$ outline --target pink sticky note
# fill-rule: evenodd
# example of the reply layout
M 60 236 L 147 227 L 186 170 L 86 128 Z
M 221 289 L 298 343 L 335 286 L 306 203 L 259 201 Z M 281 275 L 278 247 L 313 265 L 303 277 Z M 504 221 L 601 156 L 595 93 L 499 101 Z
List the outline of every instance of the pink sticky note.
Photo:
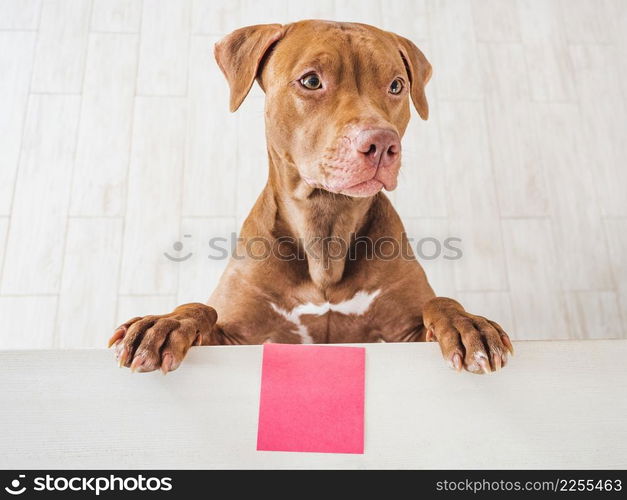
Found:
M 330 346 L 264 344 L 257 450 L 363 454 L 364 446 L 364 396 L 365 348 Z

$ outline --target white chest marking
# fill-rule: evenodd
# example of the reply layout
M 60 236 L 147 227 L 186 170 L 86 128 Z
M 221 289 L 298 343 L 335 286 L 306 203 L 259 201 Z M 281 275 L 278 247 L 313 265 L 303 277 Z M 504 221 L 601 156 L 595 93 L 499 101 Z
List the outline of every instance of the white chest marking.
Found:
M 313 340 L 306 327 L 301 321 L 301 315 L 315 315 L 319 316 L 332 311 L 347 315 L 363 315 L 370 307 L 382 290 L 378 289 L 370 293 L 363 291 L 357 292 L 351 299 L 335 304 L 327 302 L 321 304 L 307 303 L 299 305 L 290 311 L 281 308 L 275 304 L 271 303 L 273 309 L 287 320 L 293 323 L 297 329 L 297 333 L 301 338 L 301 343 L 306 344 L 312 344 Z

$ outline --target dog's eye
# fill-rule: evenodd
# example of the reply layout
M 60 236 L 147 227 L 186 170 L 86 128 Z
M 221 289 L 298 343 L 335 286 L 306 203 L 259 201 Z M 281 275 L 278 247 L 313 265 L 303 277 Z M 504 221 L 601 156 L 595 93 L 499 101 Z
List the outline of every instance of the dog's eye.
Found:
M 403 88 L 403 84 L 401 80 L 397 78 L 398 79 L 394 79 L 389 88 L 389 93 L 396 95 L 400 94 Z
M 307 75 L 300 79 L 300 82 L 302 86 L 310 90 L 316 90 L 321 88 L 322 84 L 320 79 L 318 75 L 313 73 Z

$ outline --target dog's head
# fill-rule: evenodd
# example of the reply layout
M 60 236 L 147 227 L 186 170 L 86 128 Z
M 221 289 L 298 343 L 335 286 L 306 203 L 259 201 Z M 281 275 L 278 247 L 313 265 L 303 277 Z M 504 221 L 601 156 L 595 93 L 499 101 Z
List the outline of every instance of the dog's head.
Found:
M 256 79 L 266 94 L 266 126 L 269 149 L 297 176 L 311 186 L 336 193 L 359 197 L 372 196 L 384 188 L 391 190 L 396 187 L 401 153 L 400 139 L 404 133 L 410 117 L 409 95 L 421 118 L 428 118 L 428 107 L 424 89 L 431 75 L 431 66 L 422 53 L 412 42 L 398 35 L 363 24 L 329 22 L 316 20 L 284 25 L 275 24 L 250 26 L 235 31 L 218 42 L 215 47 L 216 59 L 230 86 L 230 107 L 233 112 L 239 107 Z

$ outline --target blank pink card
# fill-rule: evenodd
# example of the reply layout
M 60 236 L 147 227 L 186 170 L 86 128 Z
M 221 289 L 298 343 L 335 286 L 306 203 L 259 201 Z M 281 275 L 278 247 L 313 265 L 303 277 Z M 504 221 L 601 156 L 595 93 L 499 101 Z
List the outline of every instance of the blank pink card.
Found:
M 257 450 L 362 454 L 364 449 L 364 399 L 365 349 L 354 347 L 266 344 L 263 350 L 263 360 Z

